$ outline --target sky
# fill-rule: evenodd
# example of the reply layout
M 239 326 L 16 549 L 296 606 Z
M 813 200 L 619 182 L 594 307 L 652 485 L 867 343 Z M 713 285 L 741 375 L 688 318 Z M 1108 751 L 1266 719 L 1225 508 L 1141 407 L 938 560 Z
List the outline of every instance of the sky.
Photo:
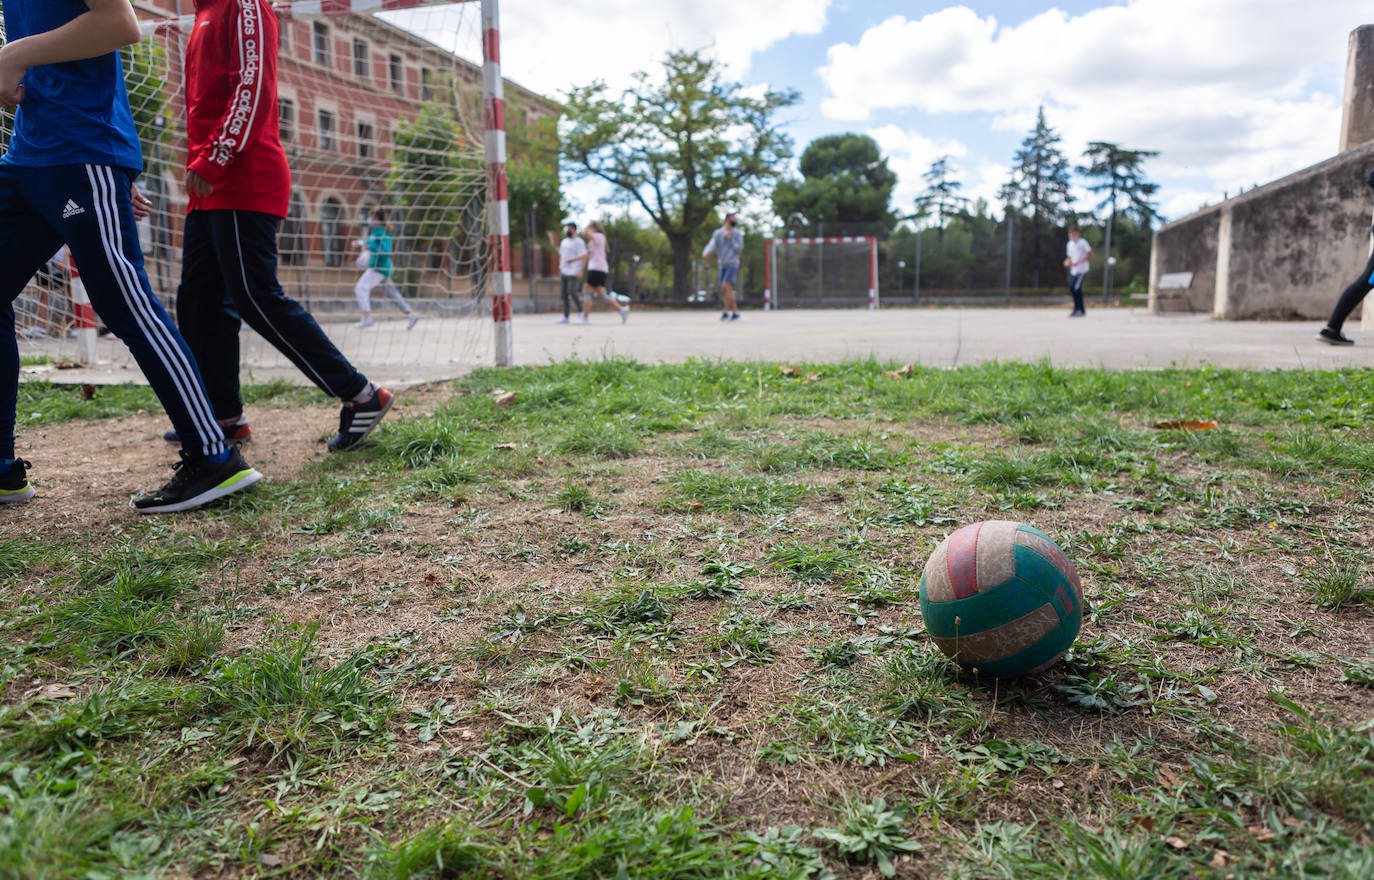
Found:
M 504 76 L 554 98 L 599 78 L 615 89 L 626 86 L 635 70 L 655 71 L 666 53 L 674 49 L 707 50 L 747 89 L 798 89 L 802 100 L 779 116 L 798 154 L 816 137 L 852 131 L 873 136 L 899 178 L 892 208 L 908 212 L 932 162 L 947 154 L 966 195 L 996 203 L 995 192 L 1009 177 L 1011 160 L 1042 106 L 1070 161 L 1077 165 L 1091 140 L 1160 152 L 1144 168 L 1158 185 L 1160 211 L 1171 219 L 1332 156 L 1337 150 L 1349 33 L 1357 26 L 1374 22 L 1374 7 L 1365 0 L 1131 0 L 1120 2 L 999 0 L 958 5 L 914 0 L 508 0 L 500 6 Z M 567 191 L 589 217 L 606 191 L 579 183 Z M 1096 199 L 1080 188 L 1074 209 L 1089 210 Z

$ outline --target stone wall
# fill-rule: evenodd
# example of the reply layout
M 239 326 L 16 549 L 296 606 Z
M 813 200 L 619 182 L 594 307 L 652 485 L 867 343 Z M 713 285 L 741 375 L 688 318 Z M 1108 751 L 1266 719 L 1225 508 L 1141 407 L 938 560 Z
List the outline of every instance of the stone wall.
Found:
M 1186 307 L 1182 300 L 1158 299 L 1157 280 L 1164 273 L 1192 271 L 1195 275 L 1189 299 L 1196 309 L 1223 319 L 1292 318 L 1326 318 L 1339 293 L 1364 266 L 1368 255 L 1374 195 L 1365 185 L 1365 178 L 1374 163 L 1374 142 L 1369 142 L 1329 160 L 1162 227 L 1155 235 L 1151 274 L 1150 300 L 1152 309 L 1171 312 Z

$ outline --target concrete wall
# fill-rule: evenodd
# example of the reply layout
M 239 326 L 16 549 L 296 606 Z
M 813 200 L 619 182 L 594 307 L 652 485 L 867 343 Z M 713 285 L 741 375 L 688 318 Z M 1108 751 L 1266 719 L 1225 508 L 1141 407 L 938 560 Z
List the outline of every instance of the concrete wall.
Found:
M 1189 298 L 1196 308 L 1223 319 L 1290 318 L 1326 318 L 1339 293 L 1363 267 L 1368 256 L 1374 195 L 1365 185 L 1365 177 L 1374 163 L 1374 142 L 1369 142 L 1327 161 L 1162 227 L 1155 235 L 1151 277 L 1151 307 L 1161 311 L 1178 310 L 1181 301 L 1157 300 L 1157 278 L 1164 273 L 1187 271 L 1196 273 Z
M 1214 206 L 1164 226 L 1155 233 L 1151 257 L 1149 289 L 1149 307 L 1151 311 L 1166 312 L 1180 311 L 1208 313 L 1212 311 L 1216 286 L 1218 236 L 1221 208 Z M 1156 285 L 1161 275 L 1191 271 L 1195 275 L 1186 296 L 1159 297 Z M 1177 290 L 1165 294 L 1178 294 Z

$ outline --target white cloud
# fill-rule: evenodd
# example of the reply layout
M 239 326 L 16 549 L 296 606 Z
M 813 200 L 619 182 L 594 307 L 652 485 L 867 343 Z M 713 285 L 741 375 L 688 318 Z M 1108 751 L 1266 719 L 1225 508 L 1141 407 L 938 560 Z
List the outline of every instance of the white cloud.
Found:
M 1314 79 L 1341 80 L 1347 33 L 1369 17 L 1368 2 L 1281 0 L 1135 0 L 1073 16 L 1054 8 L 1009 28 L 960 5 L 913 20 L 896 15 L 867 30 L 856 43 L 833 45 L 819 74 L 830 91 L 822 110 L 835 121 L 880 121 L 893 111 L 917 110 L 935 116 L 976 112 L 991 114 L 993 130 L 1011 133 L 1029 130 L 1039 105 L 1062 136 L 1064 151 L 1075 161 L 1090 140 L 1105 140 L 1163 153 L 1147 167 L 1156 179 L 1185 178 L 1208 181 L 1220 191 L 1271 179 L 1333 154 L 1337 144 L 1340 110 L 1337 97 L 1312 91 Z
M 725 67 L 730 77 L 739 78 L 747 74 L 753 55 L 793 35 L 812 35 L 822 32 L 833 0 L 790 0 L 783 16 L 773 4 L 715 0 L 699 0 L 689 3 L 646 3 L 641 0 L 531 0 L 501 6 L 502 74 L 542 94 L 557 95 L 599 79 L 616 89 L 628 86 L 635 71 L 654 70 L 669 51 L 708 49 Z M 456 9 L 423 9 L 383 14 L 390 20 L 423 33 L 469 58 L 480 62 L 480 17 L 477 3 L 467 3 Z
M 906 131 L 896 125 L 888 125 L 866 131 L 877 143 L 881 153 L 887 158 L 889 167 L 899 177 L 891 203 L 893 211 L 900 215 L 912 212 L 914 200 L 924 187 L 921 177 L 939 157 L 947 155 L 954 158 L 963 157 L 969 153 L 967 147 L 956 139 L 934 139 Z

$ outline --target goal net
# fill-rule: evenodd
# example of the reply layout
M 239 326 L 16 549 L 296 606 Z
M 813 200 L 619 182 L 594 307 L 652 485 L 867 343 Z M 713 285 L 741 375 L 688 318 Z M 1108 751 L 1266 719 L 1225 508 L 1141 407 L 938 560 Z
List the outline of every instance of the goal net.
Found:
M 502 272 L 495 272 L 500 244 L 488 206 L 481 3 L 414 0 L 316 0 L 274 4 L 278 25 L 278 126 L 292 172 L 290 206 L 279 232 L 279 278 L 286 293 L 311 312 L 340 350 L 369 376 L 393 382 L 439 380 L 492 360 L 492 302 L 501 292 Z M 139 0 L 144 40 L 122 52 L 126 84 L 144 150 L 145 172 L 138 185 L 154 204 L 153 215 L 139 226 L 151 287 L 173 315 L 181 269 L 181 235 L 187 204 L 185 102 L 182 61 L 194 16 L 191 0 Z M 117 372 L 133 366 L 125 346 L 98 333 L 67 260 L 57 259 L 35 278 L 15 305 L 21 352 L 31 362 L 74 361 Z M 390 284 L 377 284 L 366 297 L 357 289 L 367 264 L 359 259 L 376 208 L 385 208 L 392 245 Z M 254 378 L 300 378 L 288 360 L 244 324 L 241 344 L 243 373 Z M 537 95 L 507 86 L 507 117 L 513 99 L 525 123 L 558 113 L 554 105 Z M 6 113 L 0 137 L 8 138 L 13 119 Z M 363 321 L 361 299 L 370 303 L 372 322 Z
M 767 308 L 878 308 L 877 265 L 877 240 L 871 237 L 828 237 L 824 238 L 784 238 L 767 240 L 766 247 L 768 255 L 766 293 Z

